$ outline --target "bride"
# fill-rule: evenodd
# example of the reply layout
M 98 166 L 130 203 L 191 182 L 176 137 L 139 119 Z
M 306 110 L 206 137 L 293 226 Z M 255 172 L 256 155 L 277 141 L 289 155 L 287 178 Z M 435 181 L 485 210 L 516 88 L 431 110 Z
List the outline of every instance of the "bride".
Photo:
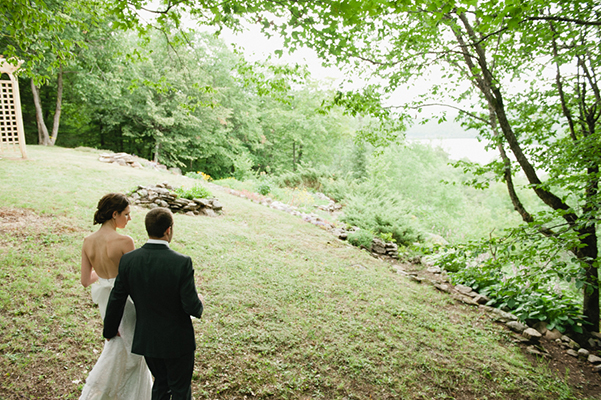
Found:
M 92 299 L 99 307 L 103 321 L 109 296 L 118 272 L 119 261 L 124 253 L 134 250 L 134 243 L 131 237 L 117 233 L 116 228 L 123 229 L 131 219 L 129 203 L 125 195 L 111 192 L 100 199 L 94 217 L 94 224 L 101 224 L 100 230 L 84 238 L 82 251 L 81 274 L 81 282 L 84 287 L 91 286 Z M 131 349 L 136 319 L 134 303 L 128 298 L 117 337 L 105 342 L 103 350 L 96 364 L 87 378 L 80 400 L 121 400 L 136 399 L 145 400 L 151 398 L 152 378 L 143 356 L 132 354 Z

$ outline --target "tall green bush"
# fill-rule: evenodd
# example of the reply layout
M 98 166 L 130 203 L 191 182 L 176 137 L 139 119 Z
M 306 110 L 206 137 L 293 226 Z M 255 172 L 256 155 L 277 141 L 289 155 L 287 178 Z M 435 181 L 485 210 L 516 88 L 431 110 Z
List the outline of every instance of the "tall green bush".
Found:
M 396 244 L 409 245 L 421 238 L 421 234 L 415 218 L 411 215 L 410 206 L 397 195 L 389 192 L 385 187 L 372 185 L 367 182 L 357 187 L 353 193 L 348 196 L 344 213 L 341 218 L 343 222 L 368 230 L 376 234 L 391 234 Z
M 281 187 L 289 187 L 293 188 L 298 187 L 303 187 L 319 191 L 322 189 L 322 180 L 329 178 L 332 175 L 324 168 L 319 169 L 305 166 L 299 166 L 297 172 L 287 172 L 282 174 L 276 178 L 276 183 Z

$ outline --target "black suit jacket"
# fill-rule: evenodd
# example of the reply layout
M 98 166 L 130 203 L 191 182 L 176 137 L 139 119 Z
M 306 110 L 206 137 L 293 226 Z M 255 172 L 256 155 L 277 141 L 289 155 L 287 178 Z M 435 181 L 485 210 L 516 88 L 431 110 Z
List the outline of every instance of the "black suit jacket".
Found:
M 136 311 L 136 324 L 132 348 L 133 353 L 155 358 L 177 358 L 194 351 L 196 347 L 193 328 L 190 315 L 200 318 L 203 311 L 203 306 L 197 295 L 194 278 L 194 273 L 191 258 L 171 250 L 165 244 L 147 244 L 122 256 L 119 266 L 119 272 L 109 298 L 104 323 L 103 337 L 112 338 L 116 336 L 128 295 L 132 298 Z

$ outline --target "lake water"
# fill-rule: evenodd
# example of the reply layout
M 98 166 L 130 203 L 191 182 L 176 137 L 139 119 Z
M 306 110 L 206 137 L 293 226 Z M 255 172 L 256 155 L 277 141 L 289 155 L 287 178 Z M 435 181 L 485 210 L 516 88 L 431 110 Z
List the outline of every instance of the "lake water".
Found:
M 459 160 L 465 158 L 471 161 L 485 164 L 498 157 L 498 152 L 494 151 L 486 151 L 484 142 L 480 142 L 475 138 L 462 138 L 414 139 L 408 138 L 408 142 L 416 142 L 428 145 L 435 148 L 442 148 L 449 156 L 452 160 Z

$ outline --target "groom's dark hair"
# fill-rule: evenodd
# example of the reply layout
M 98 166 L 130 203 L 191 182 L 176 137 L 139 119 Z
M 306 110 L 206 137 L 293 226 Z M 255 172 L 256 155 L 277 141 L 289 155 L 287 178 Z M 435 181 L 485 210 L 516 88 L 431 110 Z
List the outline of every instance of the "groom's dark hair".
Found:
M 171 212 L 168 208 L 159 207 L 151 210 L 146 214 L 145 221 L 145 226 L 149 237 L 154 238 L 161 238 L 169 227 L 173 225 L 173 217 Z

